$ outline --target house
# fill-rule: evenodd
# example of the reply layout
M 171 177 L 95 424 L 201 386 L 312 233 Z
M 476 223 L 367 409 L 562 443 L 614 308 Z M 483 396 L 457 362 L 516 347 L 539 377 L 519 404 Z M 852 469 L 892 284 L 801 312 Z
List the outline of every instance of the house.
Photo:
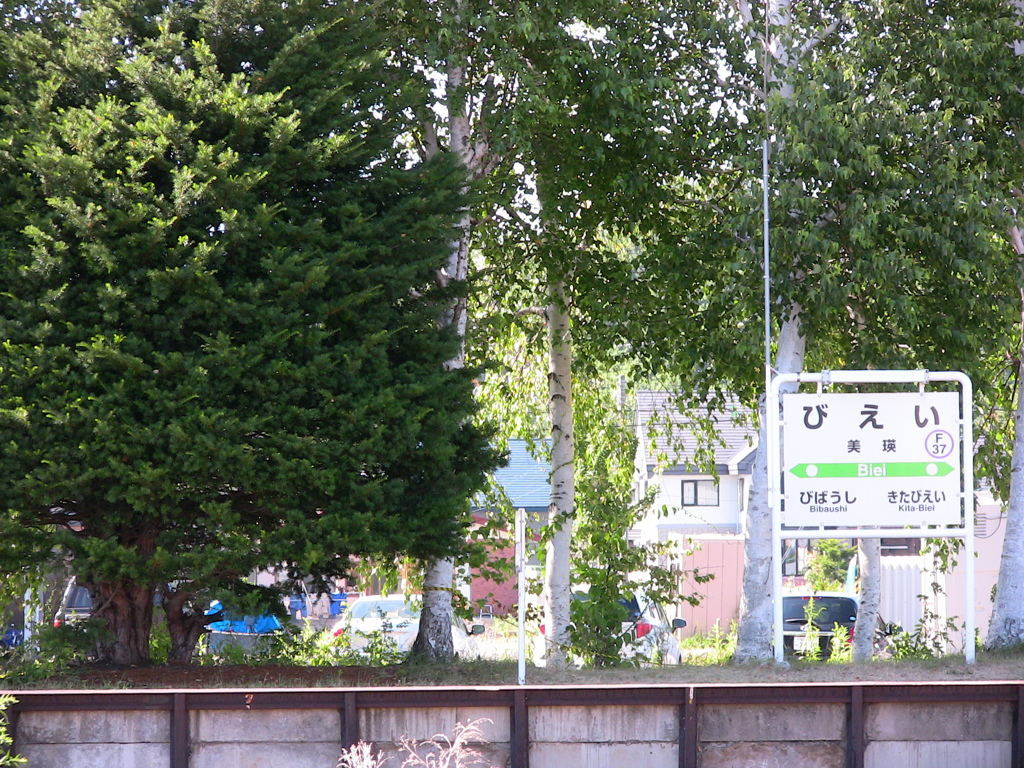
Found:
M 646 518 L 632 533 L 642 540 L 664 542 L 672 535 L 741 534 L 757 435 L 752 423 L 750 411 L 735 401 L 729 402 L 726 413 L 682 412 L 670 393 L 644 390 L 636 394 L 637 464 L 637 493 L 642 496 L 651 489 L 655 490 L 654 508 L 659 514 Z M 711 428 L 717 433 L 717 438 L 711 435 Z
M 525 440 L 510 440 L 508 446 L 508 464 L 494 472 L 495 492 L 502 496 L 501 505 L 511 510 L 524 509 L 533 530 L 539 528 L 540 520 L 546 519 L 550 498 L 550 462 L 533 458 Z M 504 615 L 512 611 L 518 602 L 516 578 L 498 581 L 476 572 L 470 577 L 467 596 L 476 605 L 484 605 L 483 614 Z M 515 550 L 510 531 L 504 531 L 506 538 L 491 546 L 491 559 L 514 562 Z M 496 505 L 481 496 L 473 510 L 475 525 L 482 525 Z M 540 571 L 535 555 L 527 568 L 533 571 Z
M 636 392 L 636 419 L 638 448 L 636 462 L 637 496 L 653 492 L 652 512 L 628 533 L 635 543 L 674 542 L 676 551 L 687 554 L 682 565 L 685 571 L 714 575 L 713 580 L 699 585 L 690 577 L 684 577 L 679 584 L 679 594 L 699 593 L 704 598 L 697 607 L 684 603 L 674 606 L 675 615 L 688 621 L 683 636 L 712 632 L 717 624 L 724 632 L 738 615 L 742 588 L 744 534 L 743 527 L 757 435 L 749 411 L 735 400 L 727 401 L 726 411 L 708 414 L 705 410 L 683 413 L 671 392 L 644 390 Z

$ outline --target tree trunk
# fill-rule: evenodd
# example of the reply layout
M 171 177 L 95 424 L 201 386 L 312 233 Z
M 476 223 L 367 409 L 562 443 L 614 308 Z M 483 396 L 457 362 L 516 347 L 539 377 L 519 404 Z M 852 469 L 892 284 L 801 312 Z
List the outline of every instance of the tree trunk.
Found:
M 417 636 L 412 647 L 412 656 L 429 661 L 449 661 L 455 658 L 452 631 L 452 590 L 454 582 L 454 563 L 450 558 L 431 562 L 425 571 L 423 589 L 423 602 Z
M 168 592 L 163 595 L 163 607 L 170 640 L 170 646 L 168 654 L 168 662 L 174 664 L 186 664 L 191 662 L 200 638 L 206 625 L 206 616 L 187 611 L 187 605 L 192 596 L 189 592 Z
M 450 559 L 427 562 L 424 569 L 423 602 L 417 637 L 412 647 L 412 655 L 431 661 L 452 661 L 455 657 L 451 633 L 452 617 L 452 595 L 454 588 L 454 561 Z M 452 152 L 459 158 L 469 176 L 476 174 L 485 160 L 483 154 L 477 154 L 473 145 L 471 119 L 465 107 L 464 85 L 468 64 L 465 56 L 456 55 L 452 57 L 456 63 L 448 69 L 446 81 L 446 99 L 449 109 L 448 125 Z M 468 280 L 469 256 L 472 233 L 472 221 L 470 209 L 465 207 L 456 223 L 458 236 L 452 243 L 451 252 L 445 268 L 438 273 L 438 282 L 443 285 Z M 464 296 L 456 299 L 444 314 L 443 323 L 453 327 L 462 342 L 455 357 L 446 363 L 447 370 L 462 369 L 465 361 L 464 340 L 467 324 L 467 301 Z M 457 14 L 465 13 L 465 3 L 460 1 L 455 3 Z
M 423 604 L 417 637 L 412 647 L 412 655 L 431 661 L 452 661 L 455 657 L 451 634 L 452 616 L 452 600 L 455 567 L 452 558 L 428 562 L 425 566 L 423 584 Z M 452 246 L 452 253 L 444 275 L 447 280 L 465 280 L 468 275 L 468 260 L 471 221 L 467 210 L 461 219 L 460 236 Z M 467 317 L 466 301 L 464 297 L 456 300 L 446 312 L 444 321 L 455 327 L 460 338 L 464 338 Z M 445 364 L 451 370 L 464 367 L 464 344 L 460 344 L 457 356 Z
M 1018 386 L 1014 414 L 1014 433 L 1009 490 L 1009 497 L 1006 501 L 1006 526 L 992 614 L 985 646 L 990 649 L 1003 648 L 1024 644 L 1024 400 L 1021 396 L 1021 387 L 1024 380 L 1024 289 L 1021 293 L 1021 341 L 1018 350 L 1017 375 Z M 1010 229 L 1010 241 L 1018 257 L 1024 257 L 1024 238 L 1020 227 L 1015 226 Z
M 1024 399 L 1020 390 L 1024 385 L 1024 289 L 1020 290 L 1021 305 L 1020 340 L 1017 356 L 1017 388 L 1014 415 L 1014 437 L 1012 450 L 1009 495 L 1005 505 L 1006 525 L 992 613 L 985 645 L 988 650 L 1024 645 Z M 1024 285 L 1024 232 L 1018 224 L 1009 229 L 1010 243 L 1018 258 L 1018 278 Z M 1017 56 L 1024 52 L 1024 41 L 1017 40 L 1014 47 Z M 1018 16 L 1024 18 L 1024 4 L 1015 0 Z
M 762 405 L 760 418 L 759 443 L 754 456 L 745 525 L 744 564 L 738 637 L 733 659 L 737 664 L 772 659 L 772 617 L 771 582 L 772 543 L 771 520 L 767 497 L 767 421 L 765 409 Z
M 566 649 L 569 643 L 570 605 L 570 559 L 575 497 L 575 454 L 571 383 L 572 361 L 570 317 L 564 282 L 558 279 L 549 288 L 549 303 L 547 311 L 549 352 L 549 412 L 551 421 L 552 455 L 548 525 L 553 529 L 546 546 L 544 589 L 545 656 L 548 668 L 561 669 L 567 665 Z
M 767 435 L 767 413 L 762 406 L 760 417 L 759 443 L 755 452 L 745 525 L 744 569 L 737 646 L 733 658 L 737 664 L 773 659 L 772 564 L 772 521 L 768 502 L 767 447 L 769 439 L 778 440 L 779 435 Z M 788 36 L 770 34 L 773 27 L 788 27 L 791 21 L 790 0 L 773 0 L 764 7 L 767 17 L 763 34 L 765 78 L 772 88 L 788 100 L 792 93 L 792 84 L 778 80 L 776 69 L 783 70 L 792 58 L 787 45 L 796 45 Z M 781 328 L 777 343 L 775 370 L 779 373 L 799 372 L 802 368 L 806 342 L 801 332 L 799 305 L 794 304 Z M 737 8 L 755 36 L 762 34 L 755 26 L 748 0 L 740 0 Z
M 1024 402 L 1018 393 L 1014 416 L 1014 435 L 1009 494 L 1006 505 L 1005 532 L 992 614 L 985 644 L 988 649 L 1011 647 L 1024 644 Z M 1024 363 L 1018 363 L 1018 376 L 1024 376 Z
M 860 600 L 855 629 L 853 649 L 853 662 L 870 662 L 874 652 L 874 640 L 876 636 L 881 595 L 880 582 L 880 538 L 858 539 L 858 556 L 860 571 Z
M 1009 490 L 1009 497 L 1006 501 L 1006 525 L 993 609 L 985 645 L 989 649 L 1010 647 L 1024 644 L 1024 400 L 1021 396 L 1021 387 L 1024 382 L 1024 292 L 1022 292 L 1022 344 L 1018 351 L 1017 374 L 1018 389 L 1014 413 L 1014 433 Z M 1014 227 L 1010 237 L 1019 256 L 1024 254 L 1020 228 Z
M 767 451 L 768 439 L 779 439 L 767 433 L 767 415 L 762 407 L 760 420 L 759 443 L 755 452 L 745 526 L 744 570 L 737 644 L 733 659 L 737 664 L 772 659 L 772 535 L 770 510 L 768 504 Z M 780 332 L 777 343 L 776 370 L 780 373 L 798 372 L 802 369 L 806 340 L 801 333 L 799 305 L 794 305 Z
M 97 645 L 99 661 L 124 666 L 144 665 L 150 663 L 150 648 L 149 644 L 152 624 L 155 589 L 152 585 L 140 585 L 128 579 L 109 582 L 95 582 L 90 585 L 94 600 L 93 616 L 105 622 L 109 635 L 102 638 Z

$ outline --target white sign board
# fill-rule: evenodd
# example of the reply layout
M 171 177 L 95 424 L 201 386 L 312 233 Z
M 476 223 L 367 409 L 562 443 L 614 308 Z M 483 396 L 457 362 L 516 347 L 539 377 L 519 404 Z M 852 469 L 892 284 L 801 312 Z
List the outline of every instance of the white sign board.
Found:
M 962 525 L 960 396 L 955 392 L 910 392 L 871 394 L 837 393 L 786 394 L 782 396 L 782 471 L 783 523 L 788 526 L 883 526 Z

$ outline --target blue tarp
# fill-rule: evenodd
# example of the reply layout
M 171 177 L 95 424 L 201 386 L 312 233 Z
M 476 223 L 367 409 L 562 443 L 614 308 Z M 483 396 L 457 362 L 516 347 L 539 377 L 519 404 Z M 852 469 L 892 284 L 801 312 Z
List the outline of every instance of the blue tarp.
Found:
M 13 648 L 19 645 L 23 642 L 24 636 L 23 630 L 17 628 L 12 624 L 7 627 L 0 639 L 0 646 Z
M 260 634 L 272 632 L 282 628 L 282 624 L 275 616 L 267 614 L 258 616 L 245 616 L 239 617 L 229 611 L 225 611 L 219 601 L 215 601 L 206 612 L 206 615 L 213 615 L 223 612 L 224 618 L 209 625 L 210 631 L 255 634 Z

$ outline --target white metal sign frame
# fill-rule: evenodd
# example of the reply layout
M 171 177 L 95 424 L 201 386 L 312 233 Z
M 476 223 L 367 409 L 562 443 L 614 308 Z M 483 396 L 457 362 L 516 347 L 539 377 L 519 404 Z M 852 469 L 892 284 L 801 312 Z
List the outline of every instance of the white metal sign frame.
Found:
M 784 387 L 793 390 L 805 383 L 821 386 L 836 384 L 918 384 L 921 391 L 931 382 L 954 382 L 960 386 L 959 450 L 962 475 L 959 496 L 962 513 L 960 524 L 940 527 L 915 526 L 894 528 L 866 528 L 838 524 L 834 527 L 802 528 L 785 532 L 785 538 L 816 539 L 848 539 L 863 538 L 870 531 L 873 537 L 884 531 L 893 538 L 960 538 L 964 540 L 966 575 L 965 591 L 966 595 L 964 649 L 965 659 L 969 665 L 975 662 L 975 622 L 974 607 L 975 573 L 973 444 L 973 425 L 972 416 L 973 388 L 969 377 L 960 372 L 902 371 L 892 370 L 867 371 L 847 370 L 775 375 L 767 396 L 767 435 L 768 502 L 772 518 L 773 628 L 775 657 L 778 662 L 784 661 L 783 632 L 781 547 L 784 536 L 782 518 L 780 405 Z

